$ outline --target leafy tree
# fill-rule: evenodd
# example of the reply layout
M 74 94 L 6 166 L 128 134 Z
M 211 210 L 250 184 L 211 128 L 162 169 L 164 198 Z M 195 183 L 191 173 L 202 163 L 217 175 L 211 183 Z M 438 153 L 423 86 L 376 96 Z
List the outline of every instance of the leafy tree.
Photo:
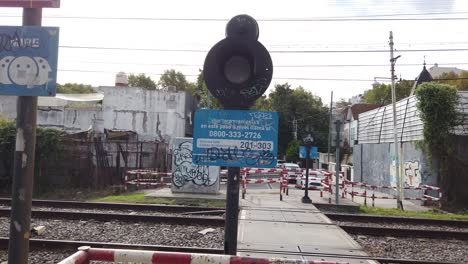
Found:
M 187 81 L 185 75 L 182 73 L 173 69 L 169 70 L 167 70 L 162 74 L 158 83 L 159 87 L 164 88 L 175 87 L 177 91 L 186 91 L 192 89 L 193 89 L 194 84 L 191 83 Z
M 150 77 L 145 75 L 146 74 L 133 75 L 135 74 L 130 74 L 128 77 L 128 83 L 130 87 L 138 87 L 143 88 L 147 90 L 156 90 L 157 88 L 155 81 L 153 81 Z
M 374 83 L 372 89 L 365 91 L 363 97 L 365 102 L 371 104 L 375 104 L 386 105 L 392 103 L 391 88 L 391 84 Z M 415 82 L 411 80 L 403 80 L 396 83 L 395 86 L 396 99 L 397 101 L 405 98 L 409 96 L 411 92 L 412 88 Z
M 468 91 L 468 71 L 462 71 L 459 76 L 460 79 L 458 80 L 457 85 L 458 90 L 463 91 Z
M 280 154 L 285 153 L 289 142 L 293 141 L 293 120 L 297 120 L 298 126 L 298 139 L 301 140 L 306 133 L 306 127 L 309 126 L 313 128 L 314 145 L 319 147 L 322 151 L 326 149 L 328 141 L 328 125 L 329 121 L 328 112 L 328 108 L 323 106 L 321 99 L 306 91 L 301 87 L 294 89 L 287 83 L 283 84 L 276 84 L 275 89 L 269 96 L 272 111 L 278 111 L 279 119 L 279 126 L 278 131 L 279 137 L 279 141 L 278 145 Z
M 448 73 L 443 73 L 439 76 L 437 80 L 438 82 L 447 84 L 451 85 L 455 87 L 460 91 L 468 91 L 468 71 L 462 71 L 459 75 L 455 73 L 453 71 Z
M 96 92 L 91 85 L 80 84 L 74 83 L 66 83 L 63 85 L 57 83 L 57 87 L 56 91 L 57 93 L 74 94 L 81 94 L 92 93 L 96 93 Z
M 456 190 L 456 184 L 455 175 L 463 168 L 455 169 L 449 172 L 450 167 L 457 168 L 457 164 L 460 163 L 460 159 L 454 156 L 454 144 L 451 136 L 451 132 L 454 127 L 460 124 L 459 114 L 457 110 L 459 99 L 456 88 L 450 85 L 432 82 L 419 85 L 416 91 L 416 96 L 418 100 L 417 107 L 424 125 L 423 131 L 424 139 L 422 143 L 423 150 L 427 152 L 429 162 L 432 162 L 432 158 L 438 158 L 439 186 L 442 187 L 444 200 L 455 201 L 455 192 L 450 192 L 449 189 Z
M 301 145 L 301 141 L 297 140 L 292 140 L 294 141 L 289 142 L 288 147 L 286 151 L 286 159 L 287 161 L 296 162 L 300 160 L 299 157 L 299 146 Z
M 338 112 L 340 112 L 347 107 L 351 105 L 352 104 L 348 101 L 347 101 L 343 98 L 342 98 L 337 102 L 336 103 L 336 108 Z
M 47 189 L 47 185 L 41 182 L 40 165 L 44 163 L 45 164 L 51 160 L 55 160 L 51 157 L 60 157 L 63 150 L 63 138 L 64 132 L 56 129 L 47 129 L 38 127 L 36 133 L 36 149 L 35 160 L 36 164 L 35 169 L 35 190 L 42 189 Z M 15 122 L 6 120 L 0 116 L 0 158 L 2 163 L 0 165 L 3 169 L 4 175 L 0 175 L 0 189 L 11 186 L 12 179 L 14 154 L 16 139 L 16 126 Z
M 267 96 L 266 95 L 262 95 L 261 97 L 257 99 L 255 103 L 251 108 L 252 110 L 265 111 L 272 111 L 272 108 L 271 103 Z
M 0 155 L 2 163 L 0 166 L 4 168 L 0 171 L 4 171 L 5 175 L 0 175 L 0 186 L 9 186 L 10 184 L 8 181 L 9 177 L 6 177 L 12 174 L 12 169 L 13 163 L 15 146 L 16 128 L 15 123 L 8 120 L 0 116 Z M 7 178 L 7 181 L 3 180 Z
M 196 97 L 197 97 L 200 103 L 200 108 L 217 109 L 222 109 L 221 105 L 216 98 L 212 96 L 208 89 L 204 80 L 203 74 L 202 70 L 199 70 L 199 75 L 198 75 L 196 83 L 194 84 L 189 85 L 187 91 L 189 92 Z

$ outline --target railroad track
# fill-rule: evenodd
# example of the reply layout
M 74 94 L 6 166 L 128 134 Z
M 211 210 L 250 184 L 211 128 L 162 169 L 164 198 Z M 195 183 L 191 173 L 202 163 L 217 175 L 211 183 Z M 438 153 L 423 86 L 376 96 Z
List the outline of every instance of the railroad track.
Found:
M 350 234 L 361 235 L 383 236 L 400 237 L 422 238 L 437 239 L 449 239 L 468 240 L 468 232 L 454 231 L 425 230 L 418 229 L 400 228 L 371 227 L 362 226 L 346 225 L 342 225 L 338 225 L 345 231 Z
M 224 254 L 223 249 L 211 248 L 181 247 L 177 247 L 158 245 L 126 244 L 120 243 L 105 243 L 85 241 L 55 240 L 30 239 L 30 249 L 64 250 L 75 249 L 82 246 L 88 246 L 96 248 L 106 248 L 121 249 L 142 250 L 176 252 L 214 254 Z M 373 260 L 382 263 L 411 264 L 420 264 L 424 263 L 429 264 L 459 264 L 461 263 L 420 260 L 404 259 L 383 258 L 364 256 L 339 254 L 308 252 L 260 250 L 244 249 L 239 249 L 238 252 L 247 253 L 256 253 L 267 254 L 280 257 L 286 255 L 298 256 L 299 260 L 301 256 L 322 257 L 329 257 L 342 259 Z M 0 249 L 6 250 L 8 247 L 8 238 L 0 237 Z
M 118 203 L 87 202 L 69 201 L 47 200 L 33 200 L 31 205 L 39 207 L 52 207 L 67 208 L 96 209 L 119 210 L 147 211 L 170 213 L 193 214 L 216 215 L 221 215 L 225 212 L 224 208 L 204 207 L 191 206 L 169 205 L 138 204 Z M 0 204 L 8 206 L 11 206 L 11 199 L 7 198 L 0 198 Z
M 437 225 L 450 226 L 464 228 L 468 228 L 468 221 L 454 220 L 441 220 L 435 219 L 407 217 L 385 216 L 358 214 L 332 213 L 325 213 L 326 216 L 332 220 L 337 221 L 361 222 L 380 223 L 387 223 L 410 224 L 432 225 L 437 226 Z
M 224 226 L 225 220 L 220 217 L 205 217 L 193 216 L 189 217 L 177 216 L 140 215 L 123 214 L 113 213 L 78 212 L 60 211 L 44 211 L 32 210 L 31 215 L 32 218 L 47 219 L 58 219 L 77 220 L 92 219 L 102 221 L 109 221 L 116 220 L 120 221 L 137 222 L 164 223 L 168 224 L 191 225 L 214 226 Z M 0 216 L 9 217 L 11 213 L 11 209 L 0 209 Z
M 187 247 L 180 247 L 157 245 L 133 244 L 118 243 L 100 242 L 84 241 L 62 240 L 33 239 L 30 239 L 29 242 L 30 248 L 35 249 L 63 250 L 70 249 L 76 249 L 81 246 L 89 246 L 97 248 L 110 248 L 123 249 L 146 250 L 158 251 L 179 252 L 195 253 L 218 254 L 223 254 L 223 249 L 209 248 Z M 8 249 L 8 238 L 4 237 L 0 237 L 0 249 Z
M 173 216 L 143 215 L 136 215 L 112 213 L 75 212 L 61 211 L 38 211 L 32 210 L 32 217 L 42 219 L 60 219 L 75 220 L 92 219 L 100 221 L 110 221 L 114 220 L 132 222 L 134 223 L 139 222 L 162 223 L 170 224 L 189 225 L 216 226 L 223 227 L 225 222 L 223 218 L 219 217 L 203 217 L 193 216 L 189 217 Z M 351 234 L 362 235 L 382 236 L 403 237 L 412 237 L 438 239 L 453 239 L 468 240 L 468 232 L 458 231 L 423 230 L 419 229 L 401 228 L 370 227 L 341 224 L 339 226 L 345 231 Z M 10 216 L 10 209 L 0 209 L 0 216 L 6 217 Z

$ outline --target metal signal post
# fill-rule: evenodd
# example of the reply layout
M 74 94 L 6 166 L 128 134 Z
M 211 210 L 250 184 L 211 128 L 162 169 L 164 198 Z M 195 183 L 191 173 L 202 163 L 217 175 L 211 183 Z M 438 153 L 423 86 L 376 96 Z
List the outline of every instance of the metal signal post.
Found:
M 251 17 L 247 15 L 238 15 L 231 19 L 226 26 L 226 38 L 220 41 L 211 48 L 206 57 L 204 64 L 203 74 L 207 87 L 212 95 L 219 100 L 225 109 L 236 110 L 248 110 L 255 102 L 266 90 L 271 82 L 273 71 L 272 61 L 269 53 L 263 45 L 258 41 L 259 31 L 257 22 Z M 239 193 L 240 171 L 240 167 L 228 167 L 228 174 L 225 229 L 224 248 L 225 254 L 236 255 L 237 251 L 238 217 L 239 209 Z

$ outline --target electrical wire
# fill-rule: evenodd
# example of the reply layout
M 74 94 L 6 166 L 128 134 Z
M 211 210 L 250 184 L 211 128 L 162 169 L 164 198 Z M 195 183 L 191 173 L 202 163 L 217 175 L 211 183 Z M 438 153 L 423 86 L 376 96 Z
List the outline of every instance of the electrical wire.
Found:
M 114 47 L 83 46 L 79 46 L 61 45 L 60 48 L 73 49 L 83 49 L 106 50 L 133 51 L 143 51 L 166 52 L 184 52 L 201 53 L 205 53 L 209 50 L 195 49 L 173 49 L 151 48 L 136 48 Z M 296 53 L 300 54 L 305 53 L 386 53 L 390 52 L 387 49 L 383 50 L 270 50 L 269 53 Z M 447 48 L 445 49 L 395 49 L 395 52 L 449 52 L 464 51 L 468 51 L 468 48 Z
M 297 77 L 275 77 L 272 79 L 281 80 L 295 80 L 318 81 L 335 81 L 358 82 L 375 82 L 375 80 L 373 79 L 355 79 L 349 78 L 351 79 L 345 78 L 319 78 Z M 117 72 L 111 71 L 106 71 L 88 70 L 66 69 L 58 69 L 58 71 L 65 72 L 70 72 L 93 73 L 115 73 Z M 436 81 L 460 80 L 464 80 L 468 78 L 464 78 L 463 77 L 459 78 L 436 79 L 434 80 Z M 163 73 L 127 73 L 130 74 L 145 74 L 159 76 L 163 75 Z M 189 77 L 197 77 L 200 75 L 196 74 L 184 74 L 184 76 Z
M 372 21 L 408 21 L 431 20 L 468 20 L 468 17 L 433 17 L 395 18 L 393 17 L 418 16 L 451 15 L 457 15 L 468 14 L 468 11 L 461 11 L 459 12 L 434 12 L 428 13 L 386 14 L 370 15 L 348 16 L 313 17 L 293 18 L 258 18 L 257 21 L 262 22 L 327 22 Z M 220 18 L 200 18 L 192 17 L 194 18 L 170 17 L 112 17 L 90 16 L 45 16 L 42 18 L 51 19 L 67 19 L 90 20 L 124 20 L 147 21 L 180 21 L 203 22 L 226 22 L 230 19 Z M 3 17 L 21 17 L 21 15 L 2 14 Z
M 164 66 L 187 67 L 196 67 L 201 68 L 204 66 L 200 64 L 194 64 L 162 63 L 151 63 L 129 62 L 119 62 L 115 61 L 111 62 L 91 61 L 69 61 L 65 60 L 61 62 L 65 62 L 77 63 L 96 64 L 122 65 L 131 65 L 154 66 Z M 292 65 L 274 65 L 275 68 L 302 68 L 325 67 L 388 67 L 390 64 L 312 64 L 298 65 L 300 64 L 295 65 L 291 64 Z M 436 63 L 440 66 L 468 65 L 468 63 L 459 62 L 455 62 L 451 63 Z M 421 63 L 408 63 L 406 64 L 402 63 L 397 66 L 421 66 Z

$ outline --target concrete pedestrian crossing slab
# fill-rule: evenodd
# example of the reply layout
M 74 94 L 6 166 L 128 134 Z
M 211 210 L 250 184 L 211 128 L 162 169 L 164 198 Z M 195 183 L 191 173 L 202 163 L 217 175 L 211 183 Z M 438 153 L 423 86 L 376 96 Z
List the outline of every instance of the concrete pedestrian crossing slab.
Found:
M 331 224 L 332 222 L 326 217 L 322 214 L 318 212 L 314 213 L 306 211 L 296 210 L 292 211 L 284 210 L 272 210 L 257 209 L 253 210 L 242 210 L 240 216 L 240 220 L 246 220 L 267 221 L 286 222 L 299 223 L 322 224 Z

